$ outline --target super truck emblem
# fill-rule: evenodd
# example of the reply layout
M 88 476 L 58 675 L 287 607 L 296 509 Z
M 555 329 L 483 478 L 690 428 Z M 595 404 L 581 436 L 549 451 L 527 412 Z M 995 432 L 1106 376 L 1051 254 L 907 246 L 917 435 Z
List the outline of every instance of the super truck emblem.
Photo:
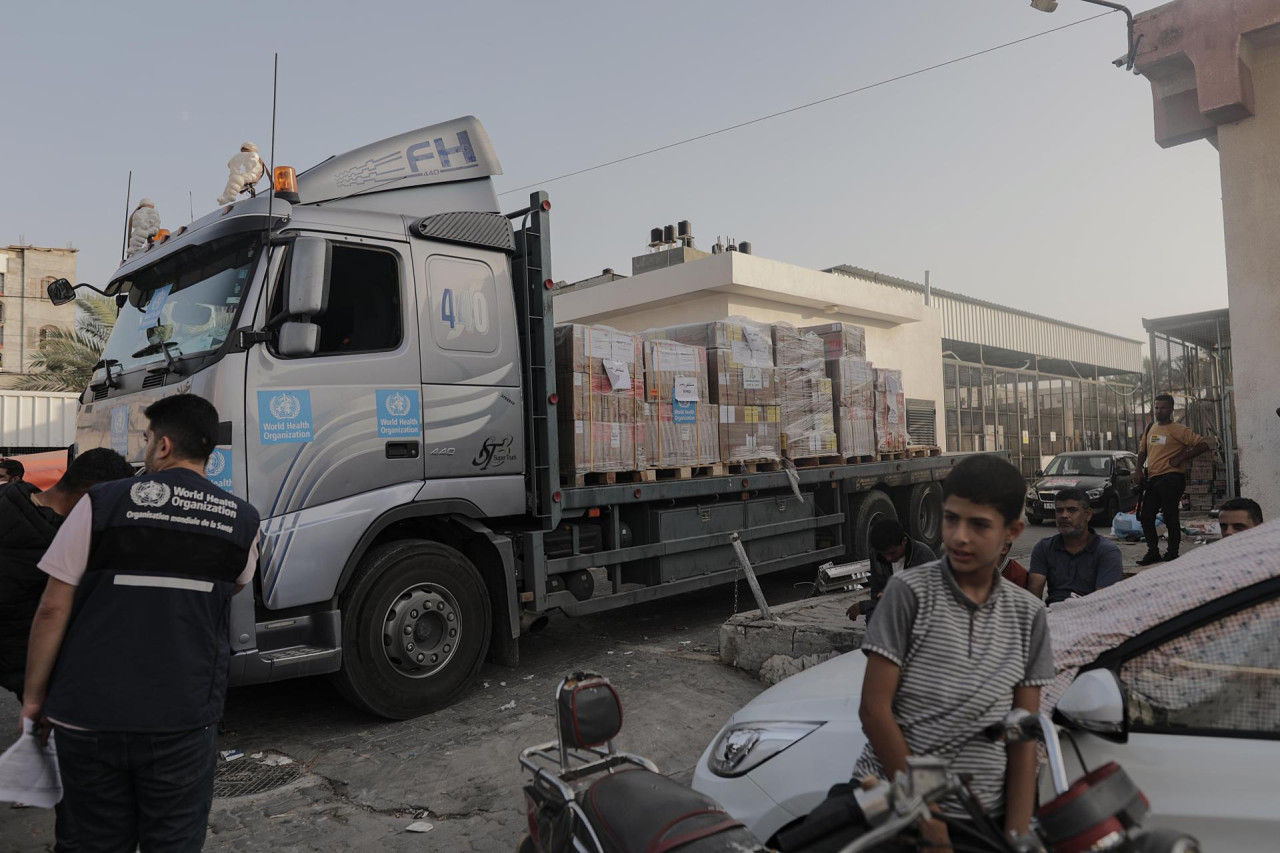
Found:
M 130 490 L 130 497 L 137 506 L 146 506 L 157 507 L 165 505 L 170 500 L 170 488 L 163 483 L 155 481 L 147 481 L 134 484 Z
M 508 435 L 502 438 L 489 437 L 484 442 L 472 465 L 483 470 L 499 467 L 515 457 L 511 450 L 512 436 Z
M 409 415 L 412 409 L 412 402 L 407 395 L 397 392 L 395 392 L 387 396 L 384 406 L 387 414 L 396 417 L 404 417 Z
M 280 393 L 271 398 L 269 404 L 269 411 L 274 418 L 281 420 L 294 420 L 300 415 L 302 408 L 301 402 L 297 396 L 287 393 Z

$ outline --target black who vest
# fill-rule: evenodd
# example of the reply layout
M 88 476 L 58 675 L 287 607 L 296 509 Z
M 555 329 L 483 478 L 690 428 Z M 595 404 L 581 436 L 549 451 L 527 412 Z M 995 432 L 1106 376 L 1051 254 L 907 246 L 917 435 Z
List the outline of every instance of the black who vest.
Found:
M 93 486 L 86 499 L 92 500 L 92 539 L 86 571 L 77 589 L 72 615 L 53 674 L 44 713 L 61 723 L 102 732 L 181 732 L 212 724 L 222 716 L 230 655 L 229 630 L 230 599 L 258 529 L 259 517 L 253 507 L 186 469 L 173 469 Z

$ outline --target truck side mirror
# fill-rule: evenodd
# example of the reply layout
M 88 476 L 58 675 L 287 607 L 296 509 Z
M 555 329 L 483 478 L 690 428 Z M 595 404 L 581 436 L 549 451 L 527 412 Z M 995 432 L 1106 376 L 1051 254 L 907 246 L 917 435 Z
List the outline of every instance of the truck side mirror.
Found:
M 65 278 L 59 278 L 47 285 L 47 294 L 51 302 L 56 306 L 63 305 L 75 301 L 76 297 L 76 288 Z
M 280 355 L 287 357 L 304 357 L 314 354 L 318 346 L 320 327 L 316 324 L 306 321 L 289 320 L 280 325 L 275 348 Z
M 290 253 L 287 289 L 284 312 L 290 318 L 307 318 L 324 313 L 327 307 L 331 261 L 331 248 L 328 241 L 320 237 L 302 236 L 294 240 Z

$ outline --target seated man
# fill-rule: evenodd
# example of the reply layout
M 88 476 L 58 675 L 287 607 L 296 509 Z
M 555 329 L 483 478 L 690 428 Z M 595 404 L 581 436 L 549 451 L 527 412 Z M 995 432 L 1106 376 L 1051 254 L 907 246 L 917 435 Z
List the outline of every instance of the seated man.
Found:
M 20 483 L 24 482 L 25 468 L 21 462 L 11 459 L 0 460 L 0 485 L 11 483 Z
M 1218 521 L 1222 538 L 1243 532 L 1263 523 L 1263 517 L 1261 509 L 1257 502 L 1249 498 L 1238 497 L 1226 501 L 1219 508 Z
M 1083 596 L 1123 580 L 1123 560 L 1120 550 L 1114 543 L 1095 534 L 1090 527 L 1092 512 L 1086 492 L 1077 488 L 1064 488 L 1057 493 L 1055 501 L 1055 519 L 1059 533 L 1037 543 L 1032 552 L 1028 591 L 1039 598 L 1048 585 L 1047 603 L 1051 605 L 1069 598 Z
M 937 557 L 926 544 L 908 537 L 899 522 L 894 519 L 882 518 L 873 523 L 869 531 L 869 544 L 873 552 L 870 562 L 870 600 L 856 603 L 848 609 L 847 614 L 851 620 L 860 615 L 869 616 L 882 596 L 890 578 L 905 569 L 934 561 Z

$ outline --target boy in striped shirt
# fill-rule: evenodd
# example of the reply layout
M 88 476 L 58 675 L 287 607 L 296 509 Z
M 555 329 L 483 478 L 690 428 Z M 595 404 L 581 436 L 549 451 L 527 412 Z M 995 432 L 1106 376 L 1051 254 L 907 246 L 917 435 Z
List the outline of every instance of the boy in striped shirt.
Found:
M 1044 605 L 1025 590 L 1000 578 L 1002 550 L 1023 531 L 1022 506 L 1026 485 L 1017 469 L 995 455 L 978 455 L 959 462 L 943 484 L 943 539 L 947 550 L 943 559 L 898 573 L 889 581 L 861 647 L 868 658 L 859 714 L 869 743 L 855 766 L 854 778 L 871 774 L 887 778 L 906 769 L 907 755 L 933 755 L 949 760 L 953 772 L 973 774 L 972 787 L 988 814 L 1003 816 L 1005 830 L 1015 837 L 1028 834 L 1036 788 L 1035 745 L 1028 742 L 1005 747 L 985 739 L 983 729 L 1000 721 L 1013 706 L 1038 712 L 1041 686 L 1053 680 L 1054 672 Z M 950 846 L 947 823 L 937 818 L 920 827 L 929 851 Z M 965 816 L 960 803 L 946 803 L 940 811 L 950 819 Z

